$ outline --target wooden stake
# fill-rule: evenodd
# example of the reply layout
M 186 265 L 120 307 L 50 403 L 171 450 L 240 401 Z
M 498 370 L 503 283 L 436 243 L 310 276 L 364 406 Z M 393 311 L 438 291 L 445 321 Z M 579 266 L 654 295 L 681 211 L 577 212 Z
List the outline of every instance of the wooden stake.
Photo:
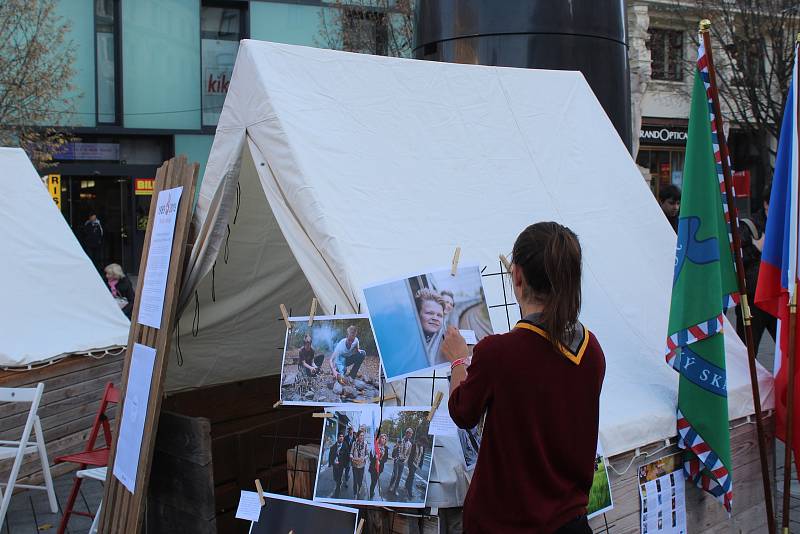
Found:
M 434 415 L 438 408 L 443 398 L 443 394 L 441 391 L 437 391 L 434 400 L 432 407 L 427 417 L 427 421 L 430 422 L 434 416 Z
M 452 261 L 451 270 L 451 276 L 456 276 L 459 260 L 460 259 L 461 247 L 456 247 Z
M 312 326 L 317 306 L 317 299 L 314 297 L 312 300 L 308 324 L 309 327 Z
M 281 314 L 285 323 L 287 330 L 291 330 L 292 328 L 291 323 L 289 319 L 289 315 L 287 310 L 284 304 L 282 302 L 279 307 L 280 307 Z
M 263 489 L 259 479 L 255 479 L 255 484 L 256 488 L 259 498 L 260 504 L 262 507 L 265 505 L 265 501 Z
M 775 532 L 775 519 L 772 496 L 772 488 L 769 476 L 766 436 L 763 425 L 763 419 L 756 363 L 756 348 L 753 341 L 750 312 L 747 300 L 747 290 L 743 263 L 737 211 L 733 189 L 728 147 L 725 137 L 714 66 L 710 34 L 711 21 L 705 19 L 700 22 L 700 31 L 708 64 L 710 91 L 724 180 L 724 184 L 730 218 L 730 228 L 733 240 L 734 252 L 742 316 L 745 324 L 745 340 L 748 351 L 748 359 L 752 394 L 754 406 L 763 487 L 769 532 Z
M 314 418 L 330 418 L 334 417 L 334 414 L 329 412 L 316 412 L 312 414 L 313 419 Z

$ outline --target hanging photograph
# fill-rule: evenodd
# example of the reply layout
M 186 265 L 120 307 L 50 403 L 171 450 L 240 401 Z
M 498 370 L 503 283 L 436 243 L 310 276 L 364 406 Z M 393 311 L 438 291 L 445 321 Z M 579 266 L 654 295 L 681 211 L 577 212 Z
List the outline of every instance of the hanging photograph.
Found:
M 370 321 L 366 315 L 317 316 L 309 327 L 307 317 L 291 318 L 292 328 L 286 334 L 281 375 L 281 400 L 283 404 L 292 405 L 326 406 L 371 400 L 380 396 L 381 387 L 380 374 L 380 359 Z
M 428 370 L 449 364 L 440 349 L 444 333 L 447 327 L 452 325 L 459 329 L 466 339 L 473 338 L 477 341 L 493 333 L 479 268 L 474 266 L 459 266 L 455 277 L 449 268 L 415 275 L 364 287 L 365 298 L 387 380 L 396 380 L 421 371 Z
M 587 514 L 589 519 L 613 509 L 613 501 L 611 491 L 611 486 L 608 474 L 608 468 L 606 459 L 604 455 L 601 443 L 598 441 L 594 466 L 594 476 L 593 483 L 590 490 L 587 510 Z
M 430 475 L 434 437 L 428 433 L 429 427 L 427 417 L 430 407 L 383 407 L 381 421 L 381 409 L 374 405 L 342 409 L 326 408 L 333 416 L 325 420 L 314 497 L 317 501 L 354 504 L 379 504 L 389 506 L 422 508 L 425 504 Z
M 354 534 L 356 530 L 358 521 L 358 509 L 320 503 L 294 497 L 268 493 L 264 493 L 265 505 L 261 507 L 259 520 L 251 523 L 249 534 L 284 534 L 288 533 L 301 534 L 323 532 L 331 534 Z

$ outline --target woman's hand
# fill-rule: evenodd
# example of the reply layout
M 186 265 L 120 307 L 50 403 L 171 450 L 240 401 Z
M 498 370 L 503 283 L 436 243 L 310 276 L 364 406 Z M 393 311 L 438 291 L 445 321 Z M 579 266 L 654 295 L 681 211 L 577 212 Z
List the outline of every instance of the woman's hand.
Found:
M 465 340 L 455 326 L 450 326 L 446 330 L 441 347 L 441 351 L 448 360 L 452 362 L 460 358 L 464 358 L 469 356 L 470 352 Z

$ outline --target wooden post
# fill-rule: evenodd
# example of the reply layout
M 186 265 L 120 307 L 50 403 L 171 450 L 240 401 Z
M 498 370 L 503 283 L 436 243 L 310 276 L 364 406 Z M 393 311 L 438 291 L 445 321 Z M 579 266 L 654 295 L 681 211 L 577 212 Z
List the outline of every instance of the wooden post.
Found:
M 714 115 L 714 120 L 719 148 L 732 235 L 741 311 L 745 328 L 745 339 L 748 352 L 748 360 L 758 440 L 762 479 L 769 532 L 775 532 L 775 519 L 767 455 L 766 444 L 756 363 L 756 347 L 754 346 L 750 314 L 742 255 L 737 212 L 734 195 L 727 143 L 725 137 L 715 73 L 709 28 L 710 30 L 711 22 L 705 19 L 700 22 L 700 31 L 708 64 L 710 91 Z
M 123 413 L 125 406 L 124 399 L 134 344 L 139 343 L 156 349 L 156 359 L 153 372 L 135 485 L 135 493 L 131 494 L 112 473 L 117 449 L 118 430 L 113 437 L 109 459 L 99 531 L 108 534 L 128 534 L 140 532 L 142 524 L 152 461 L 170 345 L 176 318 L 178 295 L 181 284 L 191 220 L 193 202 L 199 167 L 196 163 L 189 165 L 185 156 L 179 156 L 164 163 L 157 171 L 146 236 L 140 267 L 133 313 L 122 378 L 119 414 Z M 183 185 L 183 189 L 177 213 L 160 329 L 141 325 L 137 323 L 158 195 L 160 191 Z M 122 421 L 119 416 L 117 426 Z

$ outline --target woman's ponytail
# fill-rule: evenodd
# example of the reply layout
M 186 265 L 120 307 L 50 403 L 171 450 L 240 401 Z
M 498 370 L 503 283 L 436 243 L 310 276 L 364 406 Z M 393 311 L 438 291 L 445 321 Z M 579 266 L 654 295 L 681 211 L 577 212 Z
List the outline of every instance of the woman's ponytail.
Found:
M 554 222 L 545 222 L 532 225 L 525 229 L 516 240 L 512 254 L 513 262 L 521 268 L 527 285 L 525 297 L 534 297 L 542 306 L 541 325 L 548 334 L 553 345 L 557 350 L 562 346 L 569 346 L 573 338 L 581 305 L 581 249 L 577 236 L 568 228 Z

